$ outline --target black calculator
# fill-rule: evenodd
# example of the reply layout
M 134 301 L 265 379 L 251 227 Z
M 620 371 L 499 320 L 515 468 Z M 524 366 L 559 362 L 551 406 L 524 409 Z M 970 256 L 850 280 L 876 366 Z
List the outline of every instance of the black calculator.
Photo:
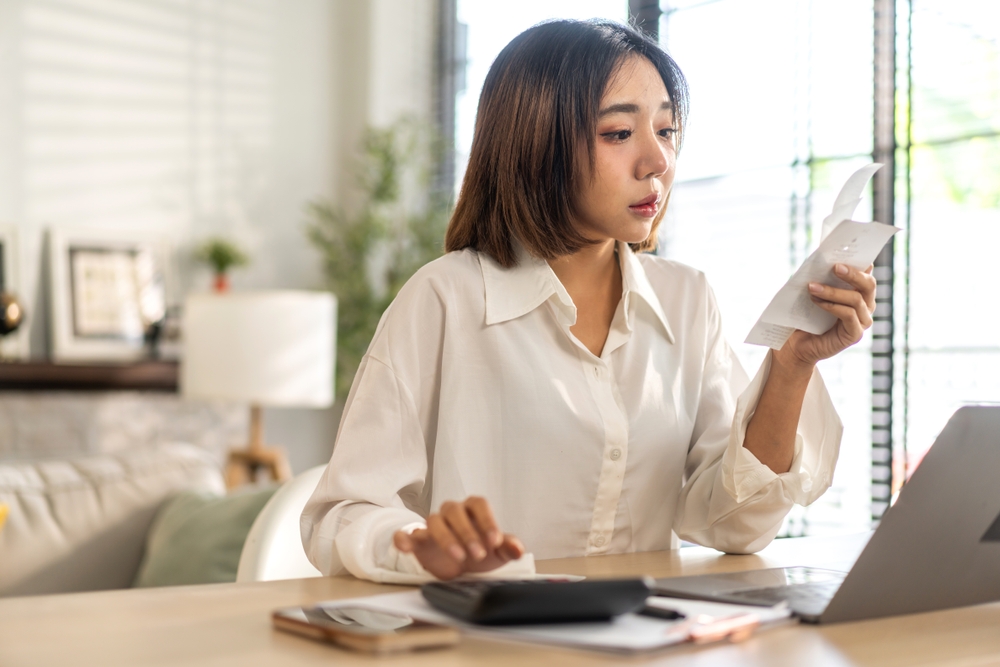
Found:
M 434 608 L 467 622 L 490 625 L 571 622 L 608 620 L 615 616 L 642 608 L 647 597 L 652 594 L 652 581 L 647 578 L 571 581 L 544 580 L 467 580 L 427 583 L 420 588 L 423 596 Z

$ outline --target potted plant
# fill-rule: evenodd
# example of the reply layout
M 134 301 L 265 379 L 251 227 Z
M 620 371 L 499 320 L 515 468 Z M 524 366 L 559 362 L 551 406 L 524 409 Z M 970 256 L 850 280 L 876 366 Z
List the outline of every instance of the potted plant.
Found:
M 195 253 L 196 259 L 210 265 L 214 272 L 214 287 L 217 292 L 226 292 L 229 288 L 229 280 L 228 273 L 230 269 L 246 265 L 250 262 L 248 255 L 234 243 L 221 237 L 212 237 L 199 246 Z
M 308 207 L 309 222 L 306 232 L 309 239 L 321 252 L 327 287 L 338 299 L 336 392 L 345 396 L 382 314 L 402 286 L 420 267 L 443 254 L 444 235 L 452 209 L 451 195 L 434 189 L 430 183 L 440 152 L 440 145 L 431 129 L 405 118 L 386 129 L 368 129 L 363 140 L 357 176 L 361 202 L 351 214 L 324 201 L 311 202 Z

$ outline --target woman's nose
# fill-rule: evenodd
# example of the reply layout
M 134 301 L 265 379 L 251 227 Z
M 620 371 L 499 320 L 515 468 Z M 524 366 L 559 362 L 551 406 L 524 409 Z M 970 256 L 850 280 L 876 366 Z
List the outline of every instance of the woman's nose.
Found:
M 651 177 L 659 177 L 667 171 L 672 163 L 672 154 L 664 139 L 652 132 L 643 140 L 642 151 L 637 167 L 636 177 L 641 180 Z

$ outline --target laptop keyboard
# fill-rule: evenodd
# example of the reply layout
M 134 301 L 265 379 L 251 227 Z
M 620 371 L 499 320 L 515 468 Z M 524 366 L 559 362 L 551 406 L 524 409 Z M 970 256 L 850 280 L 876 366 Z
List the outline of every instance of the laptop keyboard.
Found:
M 826 606 L 840 586 L 840 581 L 823 582 L 796 584 L 781 586 L 775 586 L 727 592 L 726 597 L 742 599 L 751 602 L 769 604 L 776 604 L 787 601 L 793 610 L 814 613 L 820 613 Z

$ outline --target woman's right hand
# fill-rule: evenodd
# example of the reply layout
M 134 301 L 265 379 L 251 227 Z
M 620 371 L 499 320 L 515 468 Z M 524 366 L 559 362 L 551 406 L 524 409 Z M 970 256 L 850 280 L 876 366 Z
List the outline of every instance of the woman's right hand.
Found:
M 427 516 L 427 529 L 418 529 L 410 533 L 398 530 L 394 535 L 394 544 L 402 553 L 412 553 L 426 570 L 439 579 L 452 579 L 465 573 L 490 571 L 522 556 L 526 550 L 516 537 L 500 531 L 488 502 L 484 498 L 472 496 L 460 503 L 451 501 L 443 503 L 438 513 Z

